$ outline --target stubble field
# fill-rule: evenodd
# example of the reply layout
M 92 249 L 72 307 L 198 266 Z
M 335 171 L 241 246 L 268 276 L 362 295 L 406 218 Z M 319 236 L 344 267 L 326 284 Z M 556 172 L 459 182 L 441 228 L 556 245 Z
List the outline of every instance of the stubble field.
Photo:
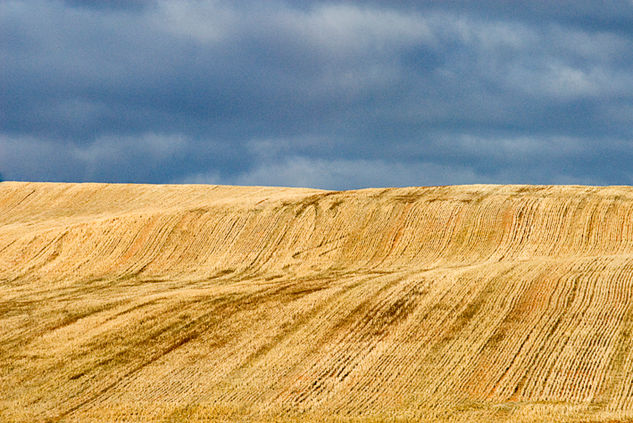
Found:
M 20 422 L 337 421 L 344 422 L 418 421 L 596 422 L 633 419 L 633 187 L 468 186 L 383 189 L 338 192 L 286 188 L 156 185 L 58 184 L 4 182 L 0 184 L 0 422 Z

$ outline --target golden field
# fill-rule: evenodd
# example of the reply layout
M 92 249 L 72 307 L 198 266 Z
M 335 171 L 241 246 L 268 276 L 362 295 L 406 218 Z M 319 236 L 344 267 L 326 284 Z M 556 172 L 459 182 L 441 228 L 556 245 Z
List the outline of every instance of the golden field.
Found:
M 163 422 L 270 421 L 393 422 L 416 421 L 595 422 L 633 419 L 633 188 L 560 186 L 466 186 L 359 190 L 339 192 L 284 188 L 166 185 L 59 184 L 2 182 L 0 186 L 0 422 Z

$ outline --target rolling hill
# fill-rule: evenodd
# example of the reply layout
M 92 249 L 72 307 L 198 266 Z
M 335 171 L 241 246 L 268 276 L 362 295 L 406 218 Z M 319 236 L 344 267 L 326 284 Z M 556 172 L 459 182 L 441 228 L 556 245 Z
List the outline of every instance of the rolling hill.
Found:
M 466 186 L 376 189 L 340 192 L 284 188 L 172 185 L 65 184 L 1 182 L 0 187 L 0 422 L 270 421 L 472 421 L 543 422 L 613 421 L 633 419 L 633 188 L 564 186 Z

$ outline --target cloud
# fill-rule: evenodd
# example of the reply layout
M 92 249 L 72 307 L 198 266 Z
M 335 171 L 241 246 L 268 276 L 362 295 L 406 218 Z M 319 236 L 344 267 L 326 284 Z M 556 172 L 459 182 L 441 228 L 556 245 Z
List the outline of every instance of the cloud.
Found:
M 264 163 L 242 174 L 226 179 L 220 177 L 217 173 L 192 175 L 181 181 L 185 183 L 200 183 L 242 185 L 312 187 L 324 189 L 350 189 L 372 187 L 437 185 L 440 180 L 448 184 L 463 184 L 488 181 L 492 183 L 492 178 L 485 178 L 469 169 L 461 166 L 443 166 L 432 163 L 392 163 L 381 160 L 331 160 L 313 159 L 306 157 L 288 157 L 279 162 Z
M 202 43 L 216 43 L 227 39 L 230 35 L 233 28 L 239 24 L 240 17 L 237 12 L 228 5 L 216 0 L 211 0 L 206 2 L 176 1 L 163 1 L 159 2 L 157 6 L 150 15 L 149 19 L 158 30 L 163 30 L 176 36 L 189 38 Z
M 89 181 L 98 180 L 110 182 L 139 182 L 151 177 L 153 172 L 160 172 L 160 168 L 183 152 L 186 146 L 186 141 L 182 136 L 147 133 L 139 136 L 127 137 L 108 136 L 100 137 L 87 145 L 74 145 L 70 142 L 61 143 L 57 140 L 28 137 L 14 137 L 0 134 L 0 166 L 9 178 L 16 179 L 15 175 L 25 171 L 34 176 L 32 180 Z M 137 164 L 150 161 L 153 166 L 137 166 Z M 51 173 L 57 176 L 50 179 Z
M 288 139 L 256 139 L 248 142 L 252 165 L 237 173 L 224 174 L 218 171 L 191 173 L 171 181 L 177 183 L 221 184 L 232 185 L 259 185 L 309 187 L 325 189 L 349 189 L 371 187 L 410 186 L 485 183 L 500 183 L 523 184 L 527 183 L 546 184 L 587 184 L 604 185 L 609 183 L 609 177 L 622 179 L 630 177 L 631 173 L 626 170 L 625 162 L 633 157 L 629 142 L 615 139 L 603 156 L 595 155 L 595 147 L 592 142 L 584 139 L 567 137 L 480 137 L 463 134 L 459 135 L 438 133 L 425 143 L 426 150 L 420 148 L 416 142 L 404 148 L 401 153 L 391 158 L 345 159 L 318 154 L 329 145 L 338 143 L 316 137 Z M 600 172 L 607 162 L 619 162 L 607 177 Z M 584 164 L 583 169 L 573 169 L 576 161 Z
M 432 30 L 421 16 L 407 14 L 394 10 L 363 7 L 352 4 L 336 4 L 332 3 L 315 6 L 307 11 L 299 11 L 288 9 L 277 17 L 278 26 L 293 34 L 302 38 L 310 45 L 328 55 L 338 57 L 352 55 L 357 56 L 369 53 L 374 54 L 389 54 L 389 48 L 420 43 L 427 44 L 434 42 Z
M 591 183 L 632 183 L 628 165 L 633 137 L 630 119 L 633 108 L 633 11 L 630 2 L 596 6 L 596 2 L 528 3 L 519 9 L 504 1 L 460 2 L 295 1 L 207 0 L 86 2 L 45 0 L 13 1 L 0 2 L 0 155 L 0 170 L 7 179 L 147 182 L 216 181 L 227 183 L 256 183 L 340 187 L 481 182 L 551 183 L 559 180 Z

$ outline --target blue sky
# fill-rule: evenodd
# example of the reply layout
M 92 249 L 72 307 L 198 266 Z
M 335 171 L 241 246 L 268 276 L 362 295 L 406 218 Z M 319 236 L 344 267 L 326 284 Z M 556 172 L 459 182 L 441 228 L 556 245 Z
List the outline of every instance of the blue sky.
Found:
M 578 184 L 633 184 L 633 2 L 581 1 L 477 1 L 220 1 L 5 1 L 0 4 L 0 171 L 5 180 L 177 183 L 302 186 L 331 189 L 484 183 Z

